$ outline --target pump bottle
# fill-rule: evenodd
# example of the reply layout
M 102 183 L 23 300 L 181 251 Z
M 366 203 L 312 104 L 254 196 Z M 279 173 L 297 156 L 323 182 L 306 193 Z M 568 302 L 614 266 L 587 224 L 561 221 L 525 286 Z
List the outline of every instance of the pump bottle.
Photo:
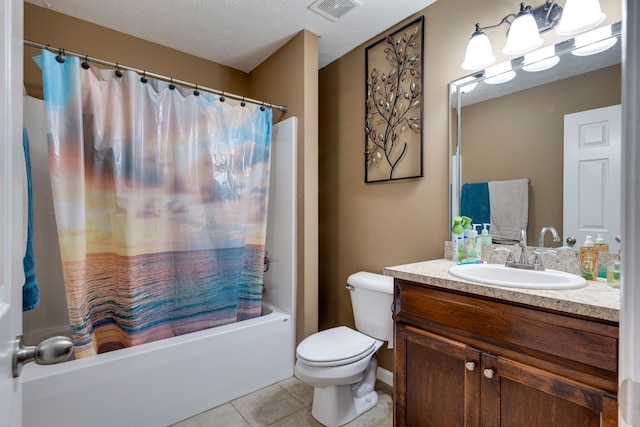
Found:
M 598 233 L 594 247 L 598 255 L 602 252 L 604 253 L 609 252 L 609 245 L 606 243 L 602 233 Z M 598 271 L 597 276 L 602 278 L 606 278 L 606 263 L 602 263 L 598 262 Z
M 580 269 L 582 277 L 587 280 L 596 280 L 598 276 L 598 254 L 590 235 L 587 236 L 583 245 L 580 249 Z
M 488 245 L 486 244 L 492 244 L 492 237 L 489 233 L 487 229 L 487 226 L 491 225 L 487 223 L 486 223 L 482 223 L 483 227 L 481 235 L 481 238 L 482 244 Z
M 462 223 L 464 218 L 457 216 L 453 218 L 452 235 L 452 249 L 451 249 L 453 261 L 462 261 L 464 258 L 464 241 L 463 237 L 464 231 Z

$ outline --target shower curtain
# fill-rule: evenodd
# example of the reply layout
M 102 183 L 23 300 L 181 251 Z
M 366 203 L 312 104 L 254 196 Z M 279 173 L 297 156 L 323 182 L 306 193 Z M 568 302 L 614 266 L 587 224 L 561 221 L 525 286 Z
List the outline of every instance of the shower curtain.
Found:
M 53 194 L 71 329 L 78 358 L 260 316 L 270 164 L 271 110 L 254 105 L 231 105 L 213 94 L 183 89 L 164 82 L 138 76 L 134 71 L 104 70 L 80 63 L 79 57 L 60 57 L 44 49 L 36 60 L 42 69 L 48 128 L 49 157 Z

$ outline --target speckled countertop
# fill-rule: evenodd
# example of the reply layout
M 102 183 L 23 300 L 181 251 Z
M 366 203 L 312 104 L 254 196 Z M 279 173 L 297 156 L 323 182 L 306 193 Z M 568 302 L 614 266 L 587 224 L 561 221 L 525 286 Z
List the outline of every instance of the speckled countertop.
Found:
M 447 271 L 456 263 L 444 259 L 388 267 L 384 268 L 384 274 L 392 277 L 439 287 L 528 305 L 615 322 L 619 322 L 620 294 L 619 289 L 613 288 L 604 281 L 589 281 L 587 287 L 574 290 L 537 290 L 510 288 L 487 285 L 460 279 L 451 275 Z

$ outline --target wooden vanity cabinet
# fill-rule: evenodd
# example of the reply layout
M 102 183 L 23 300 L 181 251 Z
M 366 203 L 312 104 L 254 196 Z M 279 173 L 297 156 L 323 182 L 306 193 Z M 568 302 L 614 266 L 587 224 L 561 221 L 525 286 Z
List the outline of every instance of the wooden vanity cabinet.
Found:
M 577 317 L 474 295 L 458 293 L 427 285 L 395 279 L 395 297 L 394 312 L 395 328 L 394 425 L 411 427 L 428 426 L 541 426 L 617 426 L 617 365 L 618 323 Z

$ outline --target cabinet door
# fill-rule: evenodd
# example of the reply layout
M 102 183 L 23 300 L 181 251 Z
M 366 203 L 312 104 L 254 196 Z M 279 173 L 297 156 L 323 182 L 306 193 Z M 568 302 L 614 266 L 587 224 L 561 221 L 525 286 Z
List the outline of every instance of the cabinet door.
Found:
M 424 427 L 458 426 L 473 427 L 479 426 L 480 412 L 478 397 L 480 393 L 480 352 L 461 343 L 404 325 L 396 324 L 396 344 L 395 361 L 396 367 L 394 379 L 395 426 Z
M 617 415 L 615 398 L 608 396 L 601 391 L 558 375 L 502 358 L 484 353 L 482 357 L 481 369 L 482 373 L 482 392 L 481 396 L 482 418 L 482 426 L 520 427 L 524 425 L 530 427 L 603 426 L 617 426 Z

